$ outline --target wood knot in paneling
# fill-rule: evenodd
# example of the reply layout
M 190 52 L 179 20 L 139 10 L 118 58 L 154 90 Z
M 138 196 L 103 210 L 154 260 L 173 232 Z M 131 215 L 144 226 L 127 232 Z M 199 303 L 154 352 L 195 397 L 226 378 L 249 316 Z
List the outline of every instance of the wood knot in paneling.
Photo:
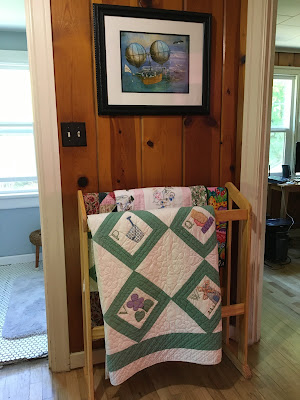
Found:
M 150 140 L 148 140 L 147 143 L 148 146 L 152 148 L 154 147 L 154 143 Z
M 139 0 L 139 6 L 145 8 L 151 8 L 153 7 L 152 0 Z
M 235 165 L 230 165 L 230 170 L 231 172 L 235 172 Z
M 207 125 L 211 127 L 217 127 L 218 125 L 217 121 L 212 117 L 211 116 L 207 116 L 205 119 L 206 125 Z
M 189 116 L 190 117 L 186 117 L 184 120 L 184 126 L 187 127 L 191 126 L 193 122 L 193 118 Z

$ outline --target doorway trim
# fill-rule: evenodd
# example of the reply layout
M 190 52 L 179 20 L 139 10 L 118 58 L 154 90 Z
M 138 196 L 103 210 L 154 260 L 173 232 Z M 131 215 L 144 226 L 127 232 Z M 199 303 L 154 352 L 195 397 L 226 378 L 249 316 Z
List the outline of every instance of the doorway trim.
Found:
M 242 143 L 240 190 L 252 205 L 253 217 L 251 252 L 250 264 L 252 276 L 250 288 L 249 339 L 249 344 L 255 343 L 260 339 L 261 321 L 264 254 L 265 230 L 267 191 L 267 182 L 271 119 L 272 87 L 275 51 L 275 38 L 277 7 L 277 0 L 248 0 L 248 18 L 246 52 L 245 86 Z
M 43 246 L 43 257 L 48 336 L 49 367 L 55 372 L 66 371 L 70 369 L 70 359 L 67 302 L 64 240 L 60 167 L 54 76 L 50 0 L 25 0 L 26 29 L 33 103 L 34 131 L 37 164 L 41 223 Z

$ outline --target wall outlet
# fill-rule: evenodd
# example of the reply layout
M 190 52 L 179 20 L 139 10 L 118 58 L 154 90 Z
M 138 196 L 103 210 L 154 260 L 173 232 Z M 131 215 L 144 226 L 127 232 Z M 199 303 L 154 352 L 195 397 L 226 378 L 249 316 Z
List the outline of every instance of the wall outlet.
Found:
M 87 146 L 86 135 L 86 130 L 85 123 L 83 122 L 63 122 L 61 123 L 62 145 L 64 147 L 68 147 Z

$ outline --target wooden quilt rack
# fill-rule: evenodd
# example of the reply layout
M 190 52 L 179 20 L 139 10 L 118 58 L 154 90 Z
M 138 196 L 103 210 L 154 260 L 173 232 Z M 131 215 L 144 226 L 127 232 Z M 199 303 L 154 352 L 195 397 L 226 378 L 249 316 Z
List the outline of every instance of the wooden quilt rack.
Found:
M 250 203 L 230 181 L 225 186 L 228 191 L 228 210 L 216 211 L 216 222 L 221 221 L 228 221 L 227 238 L 227 260 L 224 273 L 221 277 L 222 308 L 223 330 L 223 350 L 228 357 L 245 378 L 251 378 L 251 371 L 247 361 L 248 351 L 248 324 L 249 302 L 250 264 L 251 222 L 252 209 Z M 82 302 L 83 318 L 84 340 L 85 364 L 84 369 L 88 390 L 88 400 L 94 400 L 94 386 L 93 365 L 92 342 L 100 339 L 104 339 L 104 326 L 99 326 L 92 328 L 91 321 L 91 311 L 89 281 L 88 231 L 87 218 L 82 192 L 78 190 L 79 229 L 80 233 L 80 254 L 81 260 Z M 240 221 L 240 227 L 239 236 L 240 238 L 238 260 L 238 283 L 237 288 L 238 300 L 238 304 L 231 304 L 230 292 L 231 286 L 231 259 L 232 237 L 232 221 Z M 236 331 L 237 341 L 230 340 L 230 317 L 236 316 Z M 239 208 L 233 210 L 233 203 Z

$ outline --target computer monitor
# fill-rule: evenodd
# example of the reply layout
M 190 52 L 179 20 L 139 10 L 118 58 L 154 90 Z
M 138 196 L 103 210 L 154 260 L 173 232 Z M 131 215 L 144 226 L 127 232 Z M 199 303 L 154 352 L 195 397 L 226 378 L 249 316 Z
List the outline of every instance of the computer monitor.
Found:
M 282 177 L 285 178 L 289 178 L 291 177 L 291 173 L 290 166 L 288 165 L 282 165 Z
M 300 173 L 300 142 L 297 142 L 296 145 L 296 149 L 295 166 L 295 173 Z

